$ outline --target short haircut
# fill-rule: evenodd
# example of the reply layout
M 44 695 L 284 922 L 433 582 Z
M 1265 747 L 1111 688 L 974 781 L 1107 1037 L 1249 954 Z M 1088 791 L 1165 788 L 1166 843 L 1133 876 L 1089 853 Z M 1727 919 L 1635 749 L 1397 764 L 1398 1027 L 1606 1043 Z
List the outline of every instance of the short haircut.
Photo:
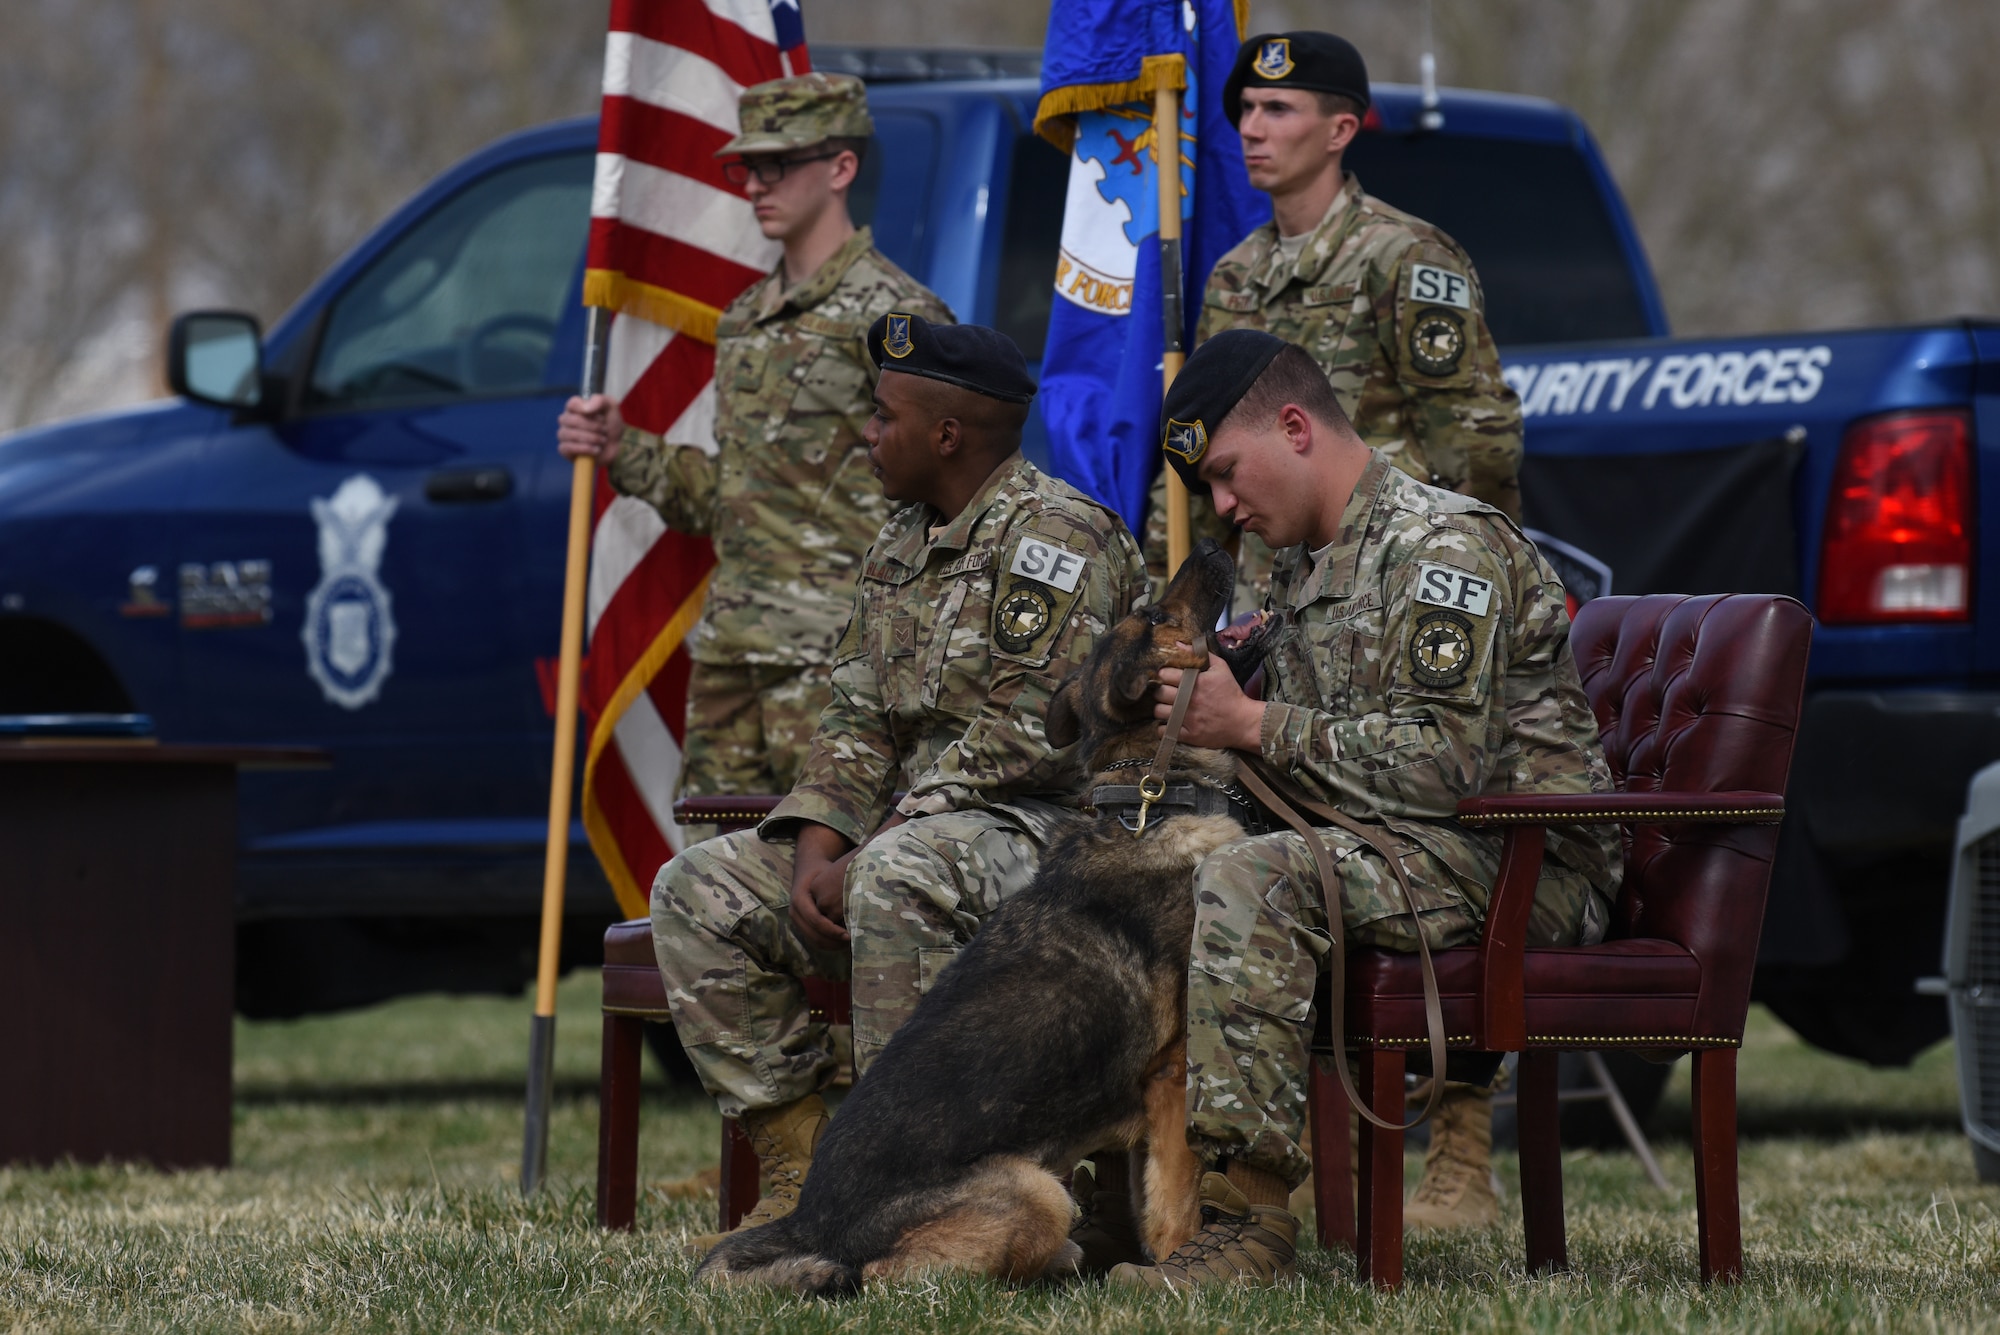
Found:
M 1321 115 L 1330 117 L 1342 113 L 1354 115 L 1359 119 L 1365 119 L 1365 114 L 1359 102 L 1346 94 L 1314 90 L 1313 95 L 1316 100 Z
M 865 162 L 870 141 L 867 137 L 853 136 L 835 136 L 826 139 L 824 151 L 834 154 L 844 151 L 852 152 L 857 157 L 857 168 Z
M 1013 403 L 945 382 L 922 376 L 908 376 L 919 411 L 933 424 L 946 418 L 957 419 L 964 436 L 975 451 L 984 454 L 1005 454 L 1019 448 L 1022 431 L 1030 411 L 1029 403 Z
M 1287 404 L 1296 404 L 1314 417 L 1350 436 L 1356 433 L 1324 372 L 1304 349 L 1288 342 L 1220 423 L 1218 430 L 1232 425 L 1257 431 L 1267 427 Z

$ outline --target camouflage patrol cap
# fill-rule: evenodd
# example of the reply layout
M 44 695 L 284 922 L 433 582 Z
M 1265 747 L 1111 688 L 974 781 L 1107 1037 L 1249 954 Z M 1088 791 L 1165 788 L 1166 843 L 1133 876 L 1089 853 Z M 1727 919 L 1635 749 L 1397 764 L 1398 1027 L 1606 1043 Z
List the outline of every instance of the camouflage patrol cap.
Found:
M 1198 467 L 1216 430 L 1287 344 L 1275 336 L 1255 329 L 1225 329 L 1204 341 L 1188 359 L 1169 389 L 1163 407 L 1162 448 L 1166 458 L 1192 494 L 1209 495 L 1210 487 L 1198 477 Z
M 739 100 L 741 132 L 715 153 L 719 157 L 800 149 L 819 144 L 830 138 L 869 138 L 874 129 L 863 81 L 851 75 L 816 72 L 757 84 L 745 89 Z
M 1223 90 L 1223 109 L 1232 126 L 1241 122 L 1241 95 L 1246 87 L 1280 88 L 1341 94 L 1356 101 L 1365 114 L 1371 104 L 1370 86 L 1364 60 L 1354 44 L 1334 34 L 1311 31 L 1256 35 L 1242 45 Z

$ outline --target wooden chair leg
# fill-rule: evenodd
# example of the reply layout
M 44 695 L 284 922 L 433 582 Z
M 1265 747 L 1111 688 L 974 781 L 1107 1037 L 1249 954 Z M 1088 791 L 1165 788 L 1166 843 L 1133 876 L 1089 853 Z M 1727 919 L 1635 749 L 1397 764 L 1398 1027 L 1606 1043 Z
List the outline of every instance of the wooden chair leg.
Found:
M 1566 1270 L 1567 1262 L 1564 1220 L 1558 1089 L 1559 1053 L 1550 1050 L 1523 1051 L 1517 1071 L 1518 1090 L 1517 1117 L 1524 1230 L 1526 1234 L 1527 1265 L 1531 1273 Z
M 735 1118 L 725 1118 L 723 1122 L 720 1161 L 719 1208 L 720 1228 L 724 1231 L 734 1229 L 757 1202 L 760 1195 L 759 1164 L 749 1138 Z
M 1338 1243 L 1352 1252 L 1356 1250 L 1353 1166 L 1351 1161 L 1349 1127 L 1352 1111 L 1340 1083 L 1326 1063 L 1343 1057 L 1315 1057 L 1311 1059 L 1308 1092 L 1312 1147 L 1313 1187 L 1318 1244 L 1329 1249 Z
M 1741 1279 L 1743 1270 L 1738 1185 L 1736 1071 L 1737 1051 L 1733 1048 L 1713 1048 L 1694 1052 L 1692 1098 L 1700 1276 L 1704 1284 L 1716 1281 L 1732 1283 Z
M 1403 1164 L 1404 1134 L 1399 1130 L 1385 1130 L 1364 1119 L 1360 1127 L 1360 1214 L 1356 1272 L 1378 1288 L 1393 1291 L 1401 1286 L 1403 1254 Z M 1379 1118 L 1399 1123 L 1405 1118 L 1404 1057 L 1402 1050 L 1362 1050 L 1360 1093 Z
M 597 1223 L 604 1229 L 631 1230 L 635 1221 L 638 1167 L 637 1162 L 643 1021 L 635 1017 L 605 1014 L 602 1020 L 602 1043 L 600 1077 L 600 1116 L 596 1199 Z

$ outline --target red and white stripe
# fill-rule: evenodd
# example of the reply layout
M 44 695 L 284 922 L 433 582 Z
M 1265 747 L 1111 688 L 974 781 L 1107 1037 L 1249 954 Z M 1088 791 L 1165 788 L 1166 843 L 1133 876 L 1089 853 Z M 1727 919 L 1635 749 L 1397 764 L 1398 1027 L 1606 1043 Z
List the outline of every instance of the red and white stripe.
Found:
M 613 0 L 587 268 L 643 287 L 654 301 L 627 299 L 612 329 L 605 386 L 628 422 L 671 441 L 715 451 L 712 325 L 701 314 L 719 311 L 776 263 L 779 247 L 761 236 L 748 203 L 723 177 L 714 152 L 738 131 L 737 98 L 745 86 L 807 68 L 803 46 L 781 52 L 769 0 Z M 652 875 L 682 844 L 670 813 L 682 757 L 689 658 L 680 638 L 693 623 L 714 557 L 707 539 L 671 532 L 650 505 L 614 494 L 600 475 L 587 609 L 589 651 L 582 694 L 590 732 L 583 811 L 592 844 L 626 912 L 643 917 Z M 664 304 L 679 330 L 637 317 L 634 306 L 659 314 Z

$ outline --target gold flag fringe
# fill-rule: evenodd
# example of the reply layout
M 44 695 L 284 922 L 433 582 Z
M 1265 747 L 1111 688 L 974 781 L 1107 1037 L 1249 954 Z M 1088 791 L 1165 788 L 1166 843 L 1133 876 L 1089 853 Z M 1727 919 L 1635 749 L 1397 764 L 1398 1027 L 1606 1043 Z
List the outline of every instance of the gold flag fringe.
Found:
M 616 271 L 592 269 L 586 271 L 582 304 L 609 309 L 641 318 L 711 344 L 715 342 L 720 310 L 678 293 L 636 280 Z
M 1055 89 L 1044 95 L 1037 108 L 1033 130 L 1066 154 L 1073 150 L 1075 134 L 1074 116 L 1079 112 L 1095 110 L 1149 98 L 1159 87 L 1186 88 L 1184 57 L 1175 55 L 1145 57 L 1139 79 L 1115 84 L 1077 85 Z M 1247 37 L 1250 0 L 1233 0 L 1234 20 L 1239 43 Z

